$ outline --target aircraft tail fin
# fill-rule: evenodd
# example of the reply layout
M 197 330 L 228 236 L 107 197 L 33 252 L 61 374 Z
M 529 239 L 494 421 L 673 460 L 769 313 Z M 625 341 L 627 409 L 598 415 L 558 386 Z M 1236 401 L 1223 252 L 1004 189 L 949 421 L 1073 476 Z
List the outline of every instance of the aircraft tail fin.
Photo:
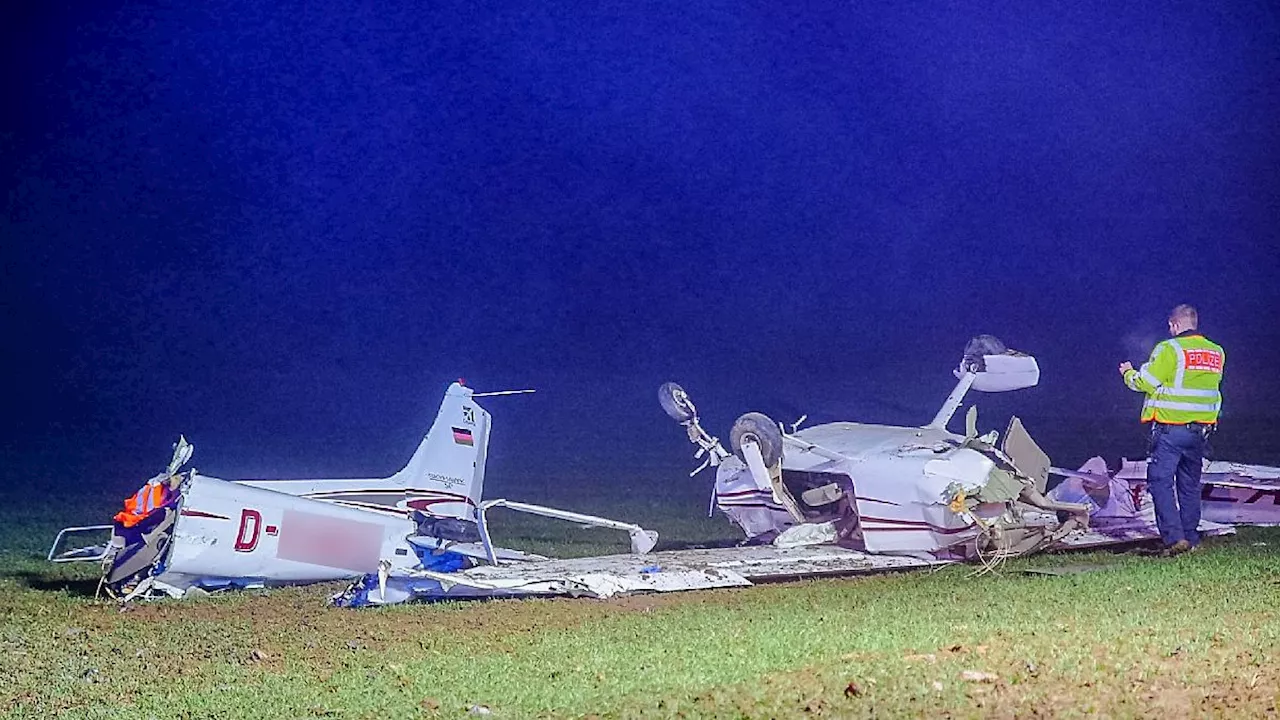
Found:
M 473 391 L 459 383 L 453 383 L 449 387 L 433 424 L 405 467 L 390 478 L 390 482 L 405 488 L 407 506 L 435 516 L 473 520 L 475 507 L 481 502 L 490 427 L 490 415 L 472 399 Z

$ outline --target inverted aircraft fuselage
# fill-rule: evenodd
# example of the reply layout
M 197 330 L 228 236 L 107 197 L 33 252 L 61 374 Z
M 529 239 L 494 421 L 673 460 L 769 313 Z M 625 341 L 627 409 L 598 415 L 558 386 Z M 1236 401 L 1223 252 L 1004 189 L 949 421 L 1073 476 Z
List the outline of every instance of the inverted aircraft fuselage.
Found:
M 994 432 L 978 438 L 972 417 L 967 435 L 949 432 L 945 426 L 970 389 L 997 393 L 1037 384 L 1039 373 L 1034 357 L 1006 349 L 999 341 L 984 335 L 971 343 L 955 373 L 959 383 L 930 423 L 916 428 L 840 421 L 784 432 L 773 420 L 754 412 L 740 417 L 730 434 L 732 454 L 702 429 L 693 404 L 680 386 L 670 383 L 660 389 L 660 399 L 668 414 L 685 426 L 690 438 L 716 467 L 715 502 L 755 542 L 787 543 L 795 538 L 827 537 L 833 542 L 868 552 L 952 558 L 991 553 L 1017 554 L 1039 548 L 1088 523 L 1083 505 L 1054 502 L 1044 496 L 1048 461 L 1015 417 L 998 448 Z M 1058 511 L 1073 517 L 1070 522 L 1058 522 Z

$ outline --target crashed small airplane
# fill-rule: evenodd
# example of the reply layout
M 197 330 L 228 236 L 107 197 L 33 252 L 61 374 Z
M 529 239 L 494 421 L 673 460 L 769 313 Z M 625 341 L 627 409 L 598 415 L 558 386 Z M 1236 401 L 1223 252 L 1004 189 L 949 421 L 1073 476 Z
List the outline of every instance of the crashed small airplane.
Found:
M 689 396 L 676 383 L 663 384 L 658 396 L 665 411 L 685 428 L 703 466 L 716 468 L 712 502 L 746 535 L 740 547 L 654 551 L 658 534 L 634 524 L 524 503 L 481 499 L 490 417 L 468 387 L 450 385 L 432 428 L 403 471 L 382 480 L 220 480 L 180 469 L 190 459 L 190 446 L 180 441 L 171 464 L 136 495 L 134 506 L 152 496 L 157 506 L 136 523 L 63 530 L 49 553 L 51 561 L 102 561 L 104 589 L 117 598 L 184 596 L 194 591 L 358 578 L 332 604 L 349 607 L 456 598 L 559 596 L 607 597 L 618 594 L 745 586 L 764 581 L 872 573 L 976 560 L 980 573 L 1011 557 L 1041 551 L 1128 543 L 1158 538 L 1149 494 L 1133 492 L 1125 473 L 1108 474 L 1100 459 L 1075 472 L 1055 469 L 1015 416 L 1001 440 L 995 431 L 979 436 L 975 408 L 969 408 L 964 436 L 945 428 L 969 391 L 1004 392 L 1037 385 L 1040 371 L 1034 357 L 1008 349 L 994 337 L 980 336 L 969 343 L 954 374 L 959 382 L 930 422 L 919 428 L 840 422 L 787 431 L 759 412 L 742 415 L 730 431 L 730 450 L 705 431 Z M 629 533 L 632 554 L 558 560 L 493 546 L 486 511 L 496 506 Z M 1277 487 L 1280 469 L 1233 465 L 1205 478 L 1218 489 Z M 110 543 L 76 550 L 60 550 L 73 534 L 112 531 Z M 1212 535 L 1234 532 L 1214 517 L 1238 523 L 1245 515 L 1215 516 L 1207 510 L 1202 532 Z M 1067 479 L 1046 493 L 1051 472 Z
M 748 585 L 763 581 L 879 572 L 967 561 L 979 561 L 981 573 L 1007 558 L 1050 549 L 1084 548 L 1158 539 L 1149 495 L 1123 509 L 1069 496 L 1067 489 L 1045 492 L 1052 464 L 1015 417 L 1000 442 L 996 432 L 978 436 L 975 408 L 969 408 L 964 436 L 945 429 L 969 391 L 1004 392 L 1036 385 L 1040 371 L 1034 357 L 1009 349 L 990 335 L 970 341 L 955 372 L 957 384 L 929 424 L 915 428 L 840 422 L 787 431 L 759 412 L 742 415 L 729 433 L 731 452 L 703 428 L 694 405 L 680 385 L 666 383 L 658 391 L 663 410 L 683 426 L 703 463 L 692 474 L 715 467 L 713 503 L 745 533 L 744 545 L 732 548 L 662 551 L 643 556 L 612 556 L 514 564 L 498 563 L 446 573 L 430 569 L 399 569 L 367 576 L 336 599 L 339 604 L 360 605 L 463 596 L 581 595 L 603 597 L 622 592 L 680 590 Z M 1206 534 L 1234 533 L 1232 527 L 1207 521 L 1201 527 Z
M 181 469 L 191 458 L 193 447 L 182 437 L 166 470 L 147 481 L 112 524 L 67 528 L 58 533 L 47 557 L 54 562 L 101 562 L 103 570 L 100 591 L 123 600 L 162 595 L 181 597 L 193 591 L 311 583 L 352 578 L 397 567 L 454 569 L 479 563 L 528 562 L 547 558 L 493 546 L 485 513 L 494 506 L 628 533 L 634 553 L 646 553 L 657 543 L 657 534 L 632 524 L 505 499 L 481 500 L 491 419 L 474 398 L 504 393 L 476 393 L 457 382 L 448 388 L 433 425 L 404 468 L 390 477 L 377 479 L 269 480 L 224 480 Z M 111 533 L 108 541 L 64 550 L 68 545 Z
M 704 463 L 691 474 L 715 467 L 713 502 L 746 536 L 742 547 L 663 551 L 642 556 L 612 556 L 514 564 L 497 563 L 448 573 L 427 569 L 395 570 L 365 577 L 336 599 L 339 604 L 361 605 L 461 596 L 581 595 L 604 598 L 615 593 L 725 587 L 804 577 L 863 574 L 977 560 L 987 570 L 1009 557 L 1045 550 L 1095 547 L 1158 539 L 1149 495 L 1121 510 L 1114 505 L 1104 510 L 1089 498 L 1071 498 L 1065 489 L 1046 492 L 1051 463 L 1015 417 L 1000 444 L 996 432 L 978 436 L 975 409 L 969 408 L 966 435 L 953 434 L 945 428 L 969 391 L 1004 392 L 1036 385 L 1040 372 L 1034 357 L 1010 350 L 994 337 L 980 336 L 969 343 L 954 374 L 958 383 L 929 424 L 916 428 L 841 422 L 784 432 L 775 421 L 757 413 L 744 414 L 730 431 L 730 451 L 703 429 L 695 407 L 681 387 L 671 382 L 660 387 L 659 400 L 666 413 L 682 425 Z M 1231 534 L 1232 527 L 1207 521 L 1201 527 L 1206 534 Z
M 957 385 L 930 422 L 918 428 L 839 422 L 784 432 L 776 422 L 757 412 L 740 416 L 729 433 L 732 454 L 702 428 L 695 407 L 681 387 L 671 382 L 662 387 L 659 398 L 667 414 L 684 426 L 704 463 L 696 471 L 715 466 L 714 504 L 742 529 L 749 543 L 784 547 L 818 542 L 881 555 L 887 554 L 936 561 L 978 561 L 989 566 L 1006 558 L 1047 549 L 1078 548 L 1157 538 L 1151 508 L 1135 507 L 1123 520 L 1114 519 L 1104 528 L 1090 528 L 1092 505 L 1045 489 L 1052 465 L 1015 416 L 999 445 L 996 432 L 978 436 L 975 407 L 970 407 L 963 437 L 945 429 L 968 391 L 1003 392 L 1034 386 L 1040 377 L 1034 357 L 1009 349 L 995 337 L 983 335 L 969 342 L 956 371 Z M 1230 529 L 1207 522 L 1205 532 L 1224 532 Z

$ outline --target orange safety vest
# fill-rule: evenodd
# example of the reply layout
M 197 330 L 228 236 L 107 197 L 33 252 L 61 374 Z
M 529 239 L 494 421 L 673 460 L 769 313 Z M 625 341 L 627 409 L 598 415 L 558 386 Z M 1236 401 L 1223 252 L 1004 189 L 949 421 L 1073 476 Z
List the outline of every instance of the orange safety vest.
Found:
M 125 527 L 132 527 L 140 522 L 162 505 L 167 498 L 166 488 L 163 483 L 145 485 L 132 496 L 124 500 L 124 510 L 114 516 L 114 520 L 120 523 Z

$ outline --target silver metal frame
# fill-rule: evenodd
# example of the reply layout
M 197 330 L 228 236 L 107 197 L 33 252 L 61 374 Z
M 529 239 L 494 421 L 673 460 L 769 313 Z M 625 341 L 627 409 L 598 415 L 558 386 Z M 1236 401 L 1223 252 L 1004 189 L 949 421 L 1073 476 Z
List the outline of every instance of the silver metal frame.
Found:
M 650 551 L 656 544 L 658 536 L 656 532 L 646 530 L 638 525 L 543 506 L 503 499 L 495 499 L 481 502 L 476 509 L 476 518 L 486 556 L 490 564 L 497 565 L 498 559 L 489 533 L 486 514 L 489 509 L 496 507 L 503 507 L 519 512 L 572 522 L 585 525 L 627 531 L 631 541 L 631 551 L 636 554 L 644 554 Z
M 112 530 L 114 525 L 106 525 L 80 526 L 65 528 L 59 531 L 47 555 L 47 560 L 55 563 L 78 562 L 95 562 L 100 561 L 108 554 L 109 545 L 103 545 L 102 552 L 94 556 L 63 557 L 70 551 L 56 552 L 65 537 L 92 532 L 100 532 L 106 530 Z M 94 546 L 90 546 L 79 550 L 89 549 Z

